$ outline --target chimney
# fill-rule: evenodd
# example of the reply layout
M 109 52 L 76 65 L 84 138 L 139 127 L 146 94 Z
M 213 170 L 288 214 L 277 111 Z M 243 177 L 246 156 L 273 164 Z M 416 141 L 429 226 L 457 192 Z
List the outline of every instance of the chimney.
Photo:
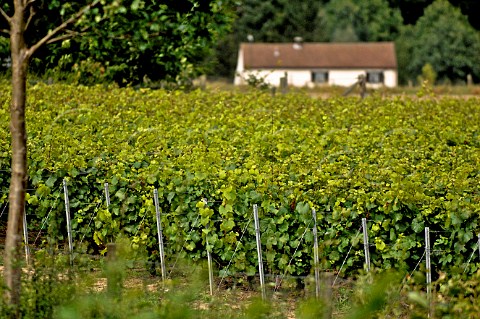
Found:
M 297 50 L 301 50 L 303 47 L 303 37 L 297 36 L 295 37 L 294 38 L 293 48 Z

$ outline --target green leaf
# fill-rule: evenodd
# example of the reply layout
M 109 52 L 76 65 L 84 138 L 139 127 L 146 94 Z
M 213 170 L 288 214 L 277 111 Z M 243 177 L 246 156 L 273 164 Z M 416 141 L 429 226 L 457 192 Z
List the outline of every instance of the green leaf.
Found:
M 233 208 L 232 205 L 228 204 L 224 206 L 223 205 L 219 207 L 219 213 L 223 216 L 230 212 L 233 212 Z
M 234 201 L 236 198 L 236 194 L 235 190 L 231 187 L 228 187 L 223 193 L 224 197 L 230 202 Z
M 118 189 L 114 196 L 118 198 L 119 200 L 123 201 L 125 199 L 126 195 L 125 190 L 124 188 L 120 188 L 119 191 Z
M 147 178 L 147 183 L 152 184 L 154 184 L 157 180 L 156 176 L 154 175 L 149 175 Z
M 142 1 L 138 0 L 134 0 L 131 5 L 131 10 L 133 11 L 137 11 L 140 7 Z
M 462 219 L 454 212 L 450 212 L 451 222 L 452 225 L 458 225 L 462 224 Z
M 298 202 L 296 206 L 296 210 L 299 214 L 304 215 L 306 215 L 310 213 L 310 208 L 308 203 L 304 202 Z
M 167 200 L 170 204 L 171 203 L 173 198 L 175 197 L 176 193 L 174 192 L 170 192 L 167 196 Z
M 57 179 L 58 178 L 54 175 L 51 175 L 47 180 L 45 183 L 45 185 L 49 187 L 49 188 L 53 188 Z
M 222 230 L 227 232 L 231 230 L 232 230 L 235 225 L 234 221 L 230 219 L 229 220 L 225 220 L 221 223 L 220 228 Z
M 48 196 L 49 195 L 51 190 L 48 186 L 44 185 L 39 185 L 36 191 L 36 194 L 42 197 Z
M 424 231 L 425 227 L 424 226 L 424 222 L 422 221 L 416 220 L 418 219 L 413 219 L 411 225 L 412 228 L 415 233 L 418 233 Z

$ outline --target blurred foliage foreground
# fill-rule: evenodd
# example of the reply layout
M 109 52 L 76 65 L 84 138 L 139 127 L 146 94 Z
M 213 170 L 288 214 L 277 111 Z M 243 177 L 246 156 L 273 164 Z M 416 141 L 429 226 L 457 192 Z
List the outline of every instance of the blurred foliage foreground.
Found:
M 478 305 L 480 272 L 471 275 L 453 274 L 448 280 L 444 273 L 433 285 L 433 292 L 430 296 L 425 293 L 424 277 L 420 271 L 407 280 L 400 273 L 392 271 L 359 275 L 356 280 L 341 284 L 326 290 L 331 294 L 315 298 L 312 287 L 302 291 L 291 287 L 269 292 L 265 300 L 260 299 L 260 293 L 255 289 L 229 287 L 216 290 L 213 295 L 207 293 L 208 276 L 205 267 L 192 268 L 188 261 L 181 266 L 190 267 L 186 274 L 162 282 L 159 277 L 151 277 L 145 272 L 131 266 L 127 258 L 132 252 L 128 242 L 122 239 L 115 260 L 109 262 L 83 259 L 72 268 L 66 258 L 55 256 L 40 250 L 35 255 L 34 262 L 24 270 L 20 308 L 16 312 L 0 299 L 0 318 L 12 318 L 15 313 L 26 319 L 49 318 L 61 319 L 90 318 L 128 319 L 133 318 L 236 318 L 240 319 L 271 318 L 297 318 L 302 319 L 325 318 L 359 319 L 372 318 L 477 318 L 480 310 Z M 3 289 L 0 285 L 0 294 Z

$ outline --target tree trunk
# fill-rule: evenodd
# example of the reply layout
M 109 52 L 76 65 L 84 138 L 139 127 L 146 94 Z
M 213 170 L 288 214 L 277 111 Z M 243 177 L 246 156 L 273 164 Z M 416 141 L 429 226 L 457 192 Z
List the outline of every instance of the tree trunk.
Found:
M 5 245 L 5 281 L 7 288 L 6 295 L 7 301 L 18 310 L 21 287 L 21 267 L 19 267 L 22 223 L 25 206 L 25 197 L 27 182 L 27 139 L 25 121 L 26 85 L 28 62 L 28 51 L 25 43 L 24 34 L 25 28 L 24 11 L 21 2 L 17 0 L 15 3 L 15 11 L 11 25 L 10 36 L 12 67 L 12 93 L 11 116 L 10 126 L 12 151 L 11 176 L 9 199 L 10 204 L 9 211 L 7 233 Z
M 80 10 L 70 18 L 51 31 L 31 47 L 27 48 L 24 35 L 29 23 L 35 14 L 35 10 L 32 10 L 33 0 L 14 0 L 14 15 L 10 17 L 0 8 L 1 15 L 8 21 L 10 28 L 10 45 L 12 64 L 12 97 L 10 125 L 12 152 L 11 175 L 9 199 L 10 203 L 7 230 L 7 235 L 5 244 L 4 275 L 6 287 L 5 297 L 7 302 L 14 307 L 16 317 L 20 317 L 19 307 L 20 303 L 21 281 L 20 252 L 23 216 L 25 211 L 25 196 L 27 185 L 27 138 L 25 120 L 26 90 L 27 73 L 29 60 L 36 50 L 50 41 L 54 42 L 65 38 L 60 36 L 55 38 L 58 34 L 64 31 L 66 27 L 76 22 L 93 7 L 99 4 L 101 0 L 94 0 Z M 25 12 L 30 8 L 29 13 Z

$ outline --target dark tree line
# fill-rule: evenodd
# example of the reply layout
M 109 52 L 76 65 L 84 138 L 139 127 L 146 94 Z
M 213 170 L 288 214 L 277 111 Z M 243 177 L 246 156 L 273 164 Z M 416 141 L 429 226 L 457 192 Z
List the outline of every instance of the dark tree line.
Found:
M 240 42 L 246 42 L 248 34 L 252 36 L 255 42 L 291 42 L 295 36 L 301 36 L 306 41 L 345 42 L 366 41 L 396 41 L 400 82 L 405 84 L 409 81 L 415 81 L 420 74 L 423 66 L 430 64 L 438 75 L 438 81 L 451 83 L 465 82 L 467 74 L 471 74 L 475 81 L 480 81 L 480 57 L 477 53 L 480 45 L 479 31 L 480 21 L 476 16 L 480 9 L 480 1 L 472 0 L 375 0 L 368 1 L 356 0 L 304 0 L 300 2 L 281 0 L 243 0 L 237 7 L 237 16 L 232 32 L 222 39 L 218 46 L 214 60 L 217 64 L 211 75 L 232 77 L 235 69 L 238 46 Z
M 480 75 L 475 65 L 479 65 L 479 59 L 472 52 L 478 49 L 480 22 L 476 15 L 480 10 L 480 0 L 305 0 L 299 1 L 277 0 L 259 0 L 195 1 L 191 0 L 165 1 L 118 0 L 118 8 L 108 8 L 110 14 L 104 17 L 101 8 L 93 14 L 103 18 L 68 29 L 69 35 L 83 35 L 70 40 L 65 39 L 41 48 L 31 60 L 30 71 L 43 76 L 76 81 L 85 84 L 100 81 L 113 81 L 122 85 L 164 80 L 183 83 L 204 72 L 212 76 L 233 77 L 239 43 L 247 40 L 247 36 L 251 34 L 256 42 L 291 42 L 295 36 L 301 36 L 306 41 L 396 41 L 401 83 L 414 82 L 425 64 L 431 64 L 438 75 L 438 80 L 445 82 L 464 82 L 467 74 L 472 74 L 474 81 L 480 81 Z M 86 0 L 64 3 L 57 1 L 35 0 L 34 7 L 36 18 L 25 35 L 27 43 L 33 43 L 54 26 L 62 22 L 67 16 L 87 3 Z M 9 43 L 5 20 L 0 18 L 0 34 L 7 37 L 0 37 L 0 69 L 9 67 L 4 58 L 9 57 Z M 7 14 L 12 14 L 12 6 L 7 3 L 0 5 Z M 423 52 L 436 52 L 432 56 Z

